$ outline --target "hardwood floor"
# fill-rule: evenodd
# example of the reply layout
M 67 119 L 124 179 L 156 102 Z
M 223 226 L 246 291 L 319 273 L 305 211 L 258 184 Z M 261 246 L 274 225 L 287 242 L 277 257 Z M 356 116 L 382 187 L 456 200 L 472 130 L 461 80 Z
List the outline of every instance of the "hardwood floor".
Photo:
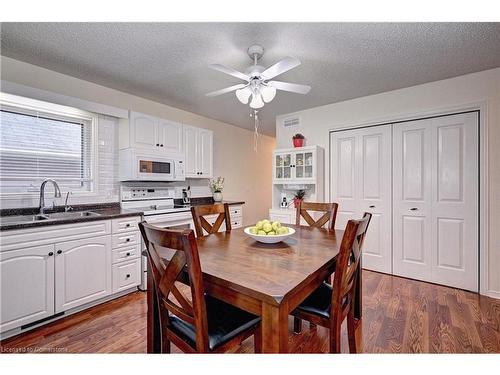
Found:
M 500 301 L 468 292 L 427 283 L 367 271 L 363 271 L 363 318 L 361 327 L 357 331 L 358 351 L 368 353 L 469 353 L 500 352 Z M 0 352 L 6 353 L 13 352 L 102 353 L 146 353 L 146 293 L 137 292 L 71 316 L 24 334 L 2 341 L 0 345 Z M 310 329 L 306 322 L 300 335 L 292 334 L 293 321 L 290 317 L 290 352 L 315 353 L 328 352 L 328 331 L 320 327 Z M 249 338 L 234 351 L 240 353 L 253 353 L 253 338 Z M 346 328 L 344 324 L 342 340 L 342 352 L 348 352 Z M 178 352 L 176 347 L 172 345 L 172 352 Z

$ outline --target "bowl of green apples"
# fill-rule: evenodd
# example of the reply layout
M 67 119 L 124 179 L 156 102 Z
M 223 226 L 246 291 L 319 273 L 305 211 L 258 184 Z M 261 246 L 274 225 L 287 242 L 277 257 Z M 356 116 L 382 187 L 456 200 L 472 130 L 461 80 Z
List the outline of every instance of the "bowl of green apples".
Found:
M 271 244 L 281 242 L 295 233 L 295 230 L 292 228 L 284 226 L 278 221 L 272 222 L 266 219 L 259 221 L 254 226 L 245 228 L 244 233 L 255 240 L 259 242 Z

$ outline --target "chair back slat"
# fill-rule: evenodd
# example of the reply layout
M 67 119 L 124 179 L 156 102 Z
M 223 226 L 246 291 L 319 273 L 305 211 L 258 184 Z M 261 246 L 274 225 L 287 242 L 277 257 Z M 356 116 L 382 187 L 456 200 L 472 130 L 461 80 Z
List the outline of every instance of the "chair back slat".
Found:
M 301 218 L 303 218 L 309 226 L 314 227 L 321 228 L 328 223 L 328 229 L 333 230 L 335 226 L 335 222 L 338 208 L 338 203 L 326 203 L 306 202 L 300 201 L 296 211 L 296 225 L 300 225 L 301 221 Z M 308 211 L 323 212 L 325 213 L 317 220 L 314 220 Z
M 139 225 L 147 250 L 149 263 L 152 273 L 158 300 L 160 304 L 161 324 L 170 325 L 170 313 L 190 324 L 194 325 L 196 332 L 196 350 L 203 352 L 208 351 L 208 327 L 202 275 L 197 245 L 193 231 L 185 229 L 181 230 L 165 229 L 143 222 Z M 190 298 L 188 298 L 177 288 L 176 283 L 181 279 L 186 279 L 186 274 L 190 288 Z M 164 262 L 160 254 L 164 249 L 174 251 L 173 255 L 168 262 Z
M 227 203 L 223 204 L 216 204 L 193 206 L 191 209 L 193 219 L 195 227 L 196 235 L 199 237 L 205 236 L 203 230 L 205 230 L 208 235 L 216 233 L 220 230 L 221 225 L 225 222 L 226 227 L 226 231 L 230 231 L 231 229 L 230 217 L 228 204 Z M 210 215 L 214 215 L 218 214 L 217 218 L 212 226 L 204 217 Z
M 361 220 L 349 220 L 346 227 L 342 240 L 334 274 L 332 300 L 332 310 L 334 315 L 336 309 L 342 308 L 342 303 L 349 294 L 351 299 L 354 292 L 356 276 L 358 271 L 358 266 L 362 252 L 362 247 L 371 217 L 371 213 L 365 213 Z

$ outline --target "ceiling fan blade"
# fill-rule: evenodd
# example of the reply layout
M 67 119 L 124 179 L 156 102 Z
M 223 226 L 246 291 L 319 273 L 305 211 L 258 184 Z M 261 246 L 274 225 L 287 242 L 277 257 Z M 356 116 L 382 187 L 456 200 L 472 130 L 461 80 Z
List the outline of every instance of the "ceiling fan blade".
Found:
M 209 66 L 210 68 L 232 76 L 246 81 L 250 81 L 250 77 L 245 74 L 231 68 L 224 66 L 220 64 L 210 64 Z
M 298 66 L 301 64 L 300 60 L 292 57 L 286 57 L 281 60 L 261 73 L 265 80 L 269 80 Z
M 278 81 L 269 81 L 267 84 L 279 90 L 287 91 L 302 94 L 307 94 L 311 89 L 311 87 L 307 85 L 297 84 Z
M 246 84 L 238 84 L 226 88 L 211 92 L 206 94 L 206 96 L 211 97 L 217 96 L 223 94 L 240 89 L 248 85 Z

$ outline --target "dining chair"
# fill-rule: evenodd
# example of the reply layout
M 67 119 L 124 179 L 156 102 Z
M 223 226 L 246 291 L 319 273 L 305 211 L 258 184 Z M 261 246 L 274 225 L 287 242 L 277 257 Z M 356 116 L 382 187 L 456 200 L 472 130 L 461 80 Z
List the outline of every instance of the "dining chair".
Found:
M 164 229 L 141 221 L 139 227 L 145 243 L 160 316 L 161 344 L 161 353 L 170 353 L 170 346 L 171 342 L 184 352 L 199 353 L 217 353 L 224 352 L 237 345 L 250 336 L 254 334 L 254 349 L 256 353 L 261 353 L 261 332 L 260 317 L 256 316 L 208 295 L 204 291 L 203 281 L 197 245 L 193 231 L 188 229 L 175 230 Z M 178 278 L 187 277 L 190 291 L 190 295 L 186 296 L 182 290 L 177 286 Z M 168 263 L 161 258 L 172 254 Z
M 226 231 L 230 231 L 231 229 L 230 217 L 228 204 L 227 203 L 223 204 L 219 204 L 201 205 L 191 207 L 191 211 L 195 227 L 197 237 L 200 237 L 204 236 L 203 229 L 209 234 L 217 233 L 219 230 L 223 222 L 225 221 Z M 218 214 L 217 218 L 212 226 L 204 217 L 210 215 L 214 215 Z
M 320 228 L 328 223 L 328 229 L 333 230 L 335 226 L 335 222 L 338 208 L 338 203 L 326 203 L 306 202 L 300 201 L 297 207 L 296 212 L 296 225 L 301 225 L 301 216 L 309 226 Z M 322 212 L 324 213 L 318 220 L 314 220 L 311 216 L 308 211 Z
M 314 324 L 329 328 L 330 332 L 330 353 L 340 353 L 340 342 L 341 324 L 347 316 L 347 324 L 349 348 L 349 353 L 356 353 L 354 305 L 358 269 L 361 255 L 362 247 L 371 217 L 371 213 L 365 213 L 361 220 L 349 220 L 345 229 L 336 263 L 336 268 L 333 281 L 333 286 L 324 282 L 291 313 L 294 317 L 294 332 L 299 333 L 301 329 L 301 319 L 307 320 Z

